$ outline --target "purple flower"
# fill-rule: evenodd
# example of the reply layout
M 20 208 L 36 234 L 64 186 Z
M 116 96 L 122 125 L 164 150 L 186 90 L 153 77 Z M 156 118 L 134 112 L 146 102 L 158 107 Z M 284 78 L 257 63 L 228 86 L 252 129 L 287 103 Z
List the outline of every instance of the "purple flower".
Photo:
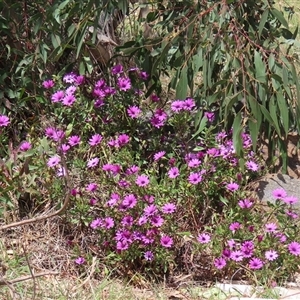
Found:
M 93 168 L 97 166 L 99 162 L 99 158 L 97 157 L 90 159 L 87 163 L 87 167 L 89 168 Z
M 56 91 L 51 97 L 51 101 L 54 103 L 62 101 L 62 100 L 64 97 L 65 96 L 64 91 L 60 90 L 58 91 Z
M 281 200 L 285 203 L 291 205 L 295 204 L 298 200 L 298 198 L 293 196 L 288 196 L 286 197 L 285 197 Z
M 164 126 L 166 120 L 165 119 L 161 119 L 158 117 L 154 115 L 150 120 L 151 125 L 157 128 L 160 128 Z
M 238 203 L 238 205 L 241 207 L 239 208 L 246 209 L 250 208 L 253 204 L 253 202 L 248 199 L 242 199 L 244 200 L 240 200 Z
M 45 80 L 42 84 L 45 89 L 49 89 L 53 87 L 54 87 L 55 84 L 53 80 L 51 79 L 49 80 Z
M 75 259 L 75 263 L 79 265 L 81 265 L 85 263 L 85 259 L 83 257 L 79 257 Z
M 210 235 L 206 233 L 201 233 L 203 234 L 199 234 L 197 238 L 197 241 L 202 244 L 206 244 L 210 242 L 211 238 L 211 236 Z
M 171 110 L 176 113 L 181 112 L 179 111 L 183 110 L 184 106 L 184 102 L 180 100 L 176 100 L 172 102 L 171 105 Z
M 125 226 L 129 226 L 129 227 L 133 225 L 133 221 L 134 221 L 133 217 L 128 215 L 128 216 L 123 217 L 123 218 L 121 222 L 122 225 Z
M 59 148 L 61 151 L 65 153 L 69 151 L 71 147 L 69 144 L 62 144 Z
M 149 76 L 150 75 L 146 72 L 142 71 L 142 73 L 141 71 L 139 75 L 142 80 L 147 80 Z
M 75 146 L 80 144 L 80 140 L 81 140 L 79 136 L 75 135 L 70 137 L 69 136 L 68 142 L 70 146 Z
M 75 96 L 71 94 L 67 94 L 62 100 L 63 105 L 68 106 L 69 106 L 69 107 L 73 105 L 73 104 L 76 100 Z
M 119 64 L 114 66 L 113 66 L 111 70 L 111 72 L 114 76 L 115 75 L 123 73 L 123 66 Z
M 156 95 L 154 94 L 153 93 L 150 97 L 153 102 L 159 102 L 160 98 Z
M 186 111 L 190 111 L 196 106 L 195 101 L 195 100 L 191 98 L 187 98 L 184 102 L 183 100 L 183 109 L 188 110 Z
M 73 83 L 74 83 L 77 76 L 74 72 L 70 72 L 72 73 L 68 73 L 63 76 L 63 82 L 72 84 Z
M 74 95 L 74 94 L 76 91 L 76 86 L 70 86 L 65 90 L 65 94 L 68 95 Z
M 75 80 L 75 84 L 78 85 L 82 85 L 85 81 L 85 77 L 83 75 L 79 75 L 77 76 L 76 76 Z
M 179 170 L 177 167 L 173 167 L 168 171 L 168 174 L 169 178 L 173 178 L 171 179 L 178 177 L 180 175 Z
M 118 137 L 118 141 L 117 139 L 119 146 L 127 145 L 125 144 L 129 143 L 130 138 L 129 137 L 127 134 L 120 134 Z
M 173 239 L 170 237 L 166 235 L 164 236 L 162 236 L 160 240 L 161 245 L 164 247 L 168 248 L 172 247 L 173 243 Z
M 93 192 L 97 190 L 98 186 L 96 183 L 89 183 L 86 188 L 87 191 L 89 192 Z
M 48 166 L 52 168 L 59 164 L 61 160 L 62 159 L 58 156 L 56 155 L 54 156 L 49 158 L 47 164 Z
M 154 256 L 155 255 L 151 252 L 153 251 L 146 251 L 144 254 L 144 258 L 148 261 L 149 261 L 153 260 Z
M 120 77 L 119 79 L 118 77 L 117 84 L 120 90 L 125 91 L 129 90 L 131 87 L 131 82 L 129 78 L 124 77 Z
M 259 170 L 259 165 L 257 164 L 253 161 L 247 161 L 245 164 L 248 169 L 255 172 Z
M 147 186 L 149 183 L 149 177 L 147 175 L 141 174 L 143 175 L 139 175 L 136 180 L 136 184 L 141 187 Z
M 288 249 L 290 253 L 296 256 L 300 256 L 300 244 L 297 242 L 294 241 L 292 242 L 288 245 Z
M 114 220 L 110 217 L 106 217 L 103 221 L 103 226 L 107 229 L 113 228 L 114 226 Z
M 130 194 L 125 196 L 123 202 L 122 200 L 122 205 L 126 208 L 131 208 L 135 207 L 136 203 L 137 205 L 137 200 L 135 196 L 136 195 Z
M 156 212 L 157 214 L 157 208 L 156 206 L 152 204 L 153 205 L 146 206 L 143 211 L 144 211 L 145 216 L 148 217 L 154 215 Z
M 232 239 L 230 240 L 229 241 L 228 239 L 227 244 L 230 248 L 231 249 L 235 248 L 236 244 L 236 242 Z
M 234 232 L 239 229 L 241 228 L 241 224 L 238 222 L 234 222 L 230 224 L 229 229 Z
M 277 231 L 277 225 L 274 223 L 269 223 L 265 225 L 266 232 L 273 233 Z
M 150 217 L 151 225 L 157 227 L 161 227 L 163 225 L 164 221 L 164 220 L 161 216 L 157 215 L 154 215 Z
M 163 157 L 166 153 L 165 151 L 160 151 L 154 154 L 154 161 L 156 161 Z
M 115 206 L 120 199 L 120 196 L 118 194 L 114 193 L 111 195 L 111 197 L 106 203 L 107 206 L 111 207 Z
M 236 251 L 232 251 L 230 255 L 230 259 L 234 260 L 235 261 L 242 261 L 243 259 L 243 255 L 242 251 L 238 250 L 234 250 Z
M 121 240 L 117 242 L 117 250 L 123 251 L 128 249 L 129 247 L 129 246 L 128 242 L 124 240 Z
M 139 107 L 135 106 L 131 106 L 127 109 L 127 113 L 130 118 L 138 118 L 141 112 L 141 109 Z
M 94 220 L 93 220 L 90 225 L 90 226 L 92 229 L 96 229 L 102 226 L 103 224 L 103 223 L 102 219 L 98 218 Z
M 176 205 L 172 203 L 166 203 L 166 204 L 162 206 L 162 212 L 166 214 L 170 214 L 174 213 L 176 209 Z
M 282 199 L 286 197 L 287 195 L 286 191 L 284 189 L 280 188 L 273 190 L 272 194 L 274 198 L 278 199 Z
M 94 134 L 89 140 L 89 145 L 91 146 L 95 146 L 99 144 L 102 140 L 102 136 L 99 134 Z
M 146 216 L 141 216 L 138 220 L 138 225 L 142 226 L 143 225 L 147 223 L 148 219 Z
M 188 163 L 188 167 L 193 168 L 194 168 L 198 167 L 201 163 L 201 161 L 197 158 L 194 158 L 190 159 Z
M 249 268 L 252 269 L 260 269 L 262 268 L 264 263 L 263 262 L 261 259 L 257 258 L 252 258 L 251 260 L 250 258 L 249 264 Z
M 239 185 L 236 183 L 228 183 L 230 184 L 226 184 L 228 185 L 226 186 L 228 190 L 232 191 L 233 192 L 239 189 Z
M 202 181 L 202 175 L 199 173 L 190 173 L 189 178 L 188 176 L 188 180 L 190 183 L 195 185 Z
M 89 204 L 92 206 L 97 205 L 95 204 L 99 201 L 97 199 L 93 198 L 92 197 L 89 201 Z
M 0 127 L 7 127 L 10 122 L 10 121 L 8 117 L 4 115 L 0 115 Z
M 274 250 L 269 250 L 265 252 L 265 258 L 270 261 L 276 260 L 278 257 L 278 253 Z
M 231 253 L 230 249 L 225 248 L 222 252 L 222 257 L 226 259 L 229 259 L 231 254 Z
M 206 112 L 205 111 L 204 116 L 207 118 L 208 122 L 212 123 L 213 122 L 215 118 L 215 114 L 212 112 Z
M 297 214 L 292 211 L 286 211 L 286 214 L 293 219 L 297 219 L 298 218 L 298 214 Z
M 27 141 L 23 141 L 21 144 L 19 149 L 23 152 L 25 152 L 32 148 L 32 147 L 31 143 Z
M 221 258 L 217 258 L 214 260 L 214 264 L 217 269 L 221 269 L 225 267 L 226 265 L 226 260 L 224 258 L 220 257 Z
M 126 170 L 126 175 L 131 175 L 137 173 L 139 171 L 139 167 L 135 165 L 133 165 Z

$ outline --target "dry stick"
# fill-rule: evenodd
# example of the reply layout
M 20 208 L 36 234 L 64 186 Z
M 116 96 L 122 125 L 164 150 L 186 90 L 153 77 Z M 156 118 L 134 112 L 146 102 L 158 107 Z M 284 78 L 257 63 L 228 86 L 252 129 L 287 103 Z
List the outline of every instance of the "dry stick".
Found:
M 22 244 L 22 248 L 24 253 L 27 264 L 28 265 L 32 280 L 33 280 L 33 295 L 32 300 L 35 300 L 36 296 L 36 282 L 34 274 L 33 274 L 29 259 L 25 248 L 24 244 Z
M 0 286 L 7 285 L 11 285 L 20 282 L 32 279 L 32 276 L 30 275 L 26 275 L 28 276 L 23 276 L 10 280 L 3 278 L 0 279 Z M 48 275 L 58 275 L 61 273 L 57 272 L 49 271 L 50 272 L 45 272 L 34 274 L 34 278 L 40 277 Z
M 63 206 L 57 211 L 51 214 L 37 217 L 26 220 L 24 220 L 6 225 L 0 227 L 0 231 L 15 227 L 33 223 L 43 220 L 51 218 L 64 212 L 67 208 L 70 201 L 71 188 L 70 179 L 67 168 L 65 159 L 64 158 L 63 154 L 61 154 L 61 159 L 63 171 L 65 174 L 66 194 L 63 204 Z

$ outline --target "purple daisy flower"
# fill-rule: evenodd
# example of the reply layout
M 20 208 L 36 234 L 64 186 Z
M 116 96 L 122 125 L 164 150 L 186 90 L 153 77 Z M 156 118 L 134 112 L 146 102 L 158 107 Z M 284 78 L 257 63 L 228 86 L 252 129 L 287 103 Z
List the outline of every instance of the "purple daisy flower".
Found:
M 55 84 L 53 80 L 52 79 L 48 80 L 43 81 L 43 83 L 42 84 L 45 89 L 49 89 L 53 87 L 54 87 Z
M 111 70 L 111 72 L 114 76 L 115 75 L 123 73 L 123 66 L 119 64 L 118 64 L 114 66 L 113 66 Z
M 230 183 L 226 185 L 227 189 L 233 192 L 239 189 L 239 185 L 236 183 Z
M 179 170 L 177 167 L 172 167 L 168 172 L 168 177 L 173 179 L 179 176 L 180 175 Z
M 261 259 L 257 258 L 252 258 L 251 260 L 250 258 L 249 264 L 249 268 L 252 269 L 260 269 L 262 268 L 264 263 L 263 262 Z
M 154 253 L 153 255 L 152 251 L 146 251 L 144 254 L 144 258 L 148 261 L 152 261 L 154 257 Z
M 253 204 L 253 202 L 248 199 L 242 199 L 244 200 L 240 200 L 238 203 L 238 205 L 241 207 L 239 208 L 246 209 L 250 208 Z
M 80 144 L 81 138 L 79 136 L 75 135 L 70 137 L 69 136 L 68 142 L 70 146 L 75 146 Z
M 93 192 L 97 190 L 98 186 L 96 183 L 89 183 L 86 188 L 87 191 L 89 192 Z
M 10 121 L 8 117 L 4 115 L 0 115 L 0 127 L 7 127 L 10 122 Z
M 275 233 L 277 230 L 277 225 L 274 223 L 269 223 L 265 225 L 266 232 L 273 233 Z
M 156 161 L 163 157 L 166 153 L 165 151 L 160 151 L 154 154 L 154 161 Z
M 127 113 L 130 118 L 138 118 L 141 112 L 141 109 L 139 107 L 135 106 L 131 106 L 127 109 Z
M 124 77 L 120 77 L 119 79 L 118 77 L 117 84 L 118 86 L 121 91 L 126 91 L 130 89 L 131 87 L 131 82 L 129 78 Z
M 99 158 L 96 157 L 91 159 L 87 162 L 87 167 L 89 168 L 93 168 L 97 166 L 99 162 Z
M 297 242 L 294 241 L 292 242 L 288 245 L 288 249 L 291 254 L 296 256 L 300 256 L 300 244 Z
M 265 252 L 265 258 L 270 261 L 276 260 L 278 257 L 278 253 L 274 250 L 269 250 Z
M 188 110 L 186 111 L 190 111 L 196 106 L 195 101 L 195 100 L 191 98 L 187 98 L 184 102 L 183 100 L 183 109 Z
M 184 106 L 184 102 L 180 100 L 176 100 L 172 102 L 171 105 L 171 110 L 176 113 L 181 112 L 179 111 L 183 110 Z
M 201 182 L 202 180 L 202 175 L 199 173 L 190 173 L 189 178 L 188 176 L 188 180 L 190 183 L 195 185 Z
M 298 198 L 293 196 L 289 196 L 285 197 L 281 200 L 285 203 L 291 205 L 296 204 L 294 203 L 298 202 Z
M 230 259 L 234 260 L 235 261 L 242 261 L 244 257 L 242 251 L 238 250 L 234 250 L 236 251 L 232 251 L 230 255 Z
M 162 236 L 160 240 L 161 245 L 164 247 L 168 248 L 172 247 L 173 243 L 173 239 L 170 237 L 166 235 L 164 236 Z
M 201 233 L 203 234 L 199 234 L 197 238 L 197 241 L 202 244 L 206 244 L 210 242 L 211 238 L 211 236 L 210 235 L 206 233 Z
M 61 102 L 65 95 L 64 91 L 60 90 L 58 91 L 57 91 L 51 96 L 51 100 L 53 103 L 60 102 Z
M 21 144 L 19 149 L 21 150 L 19 151 L 25 152 L 32 148 L 32 147 L 31 143 L 27 141 L 23 141 Z
M 85 259 L 83 257 L 79 257 L 75 259 L 75 263 L 78 265 L 81 265 L 85 263 Z
M 163 225 L 164 221 L 164 220 L 161 216 L 157 215 L 154 215 L 150 217 L 150 221 L 152 226 L 159 227 L 161 227 Z
M 76 100 L 75 96 L 71 94 L 67 94 L 62 100 L 63 105 L 68 106 L 69 106 L 69 107 L 73 105 L 73 104 Z
M 248 169 L 255 172 L 259 170 L 259 165 L 253 161 L 247 161 L 245 164 Z
M 50 168 L 52 168 L 56 166 L 60 163 L 61 159 L 59 156 L 55 155 L 55 156 L 49 158 L 47 164 Z
M 282 199 L 286 197 L 287 195 L 286 191 L 284 189 L 280 188 L 273 190 L 272 194 L 274 198 L 278 199 Z
M 214 260 L 214 264 L 217 269 L 221 269 L 225 267 L 226 265 L 226 260 L 224 258 L 220 257 L 221 258 L 217 258 Z
M 94 134 L 89 140 L 89 145 L 91 146 L 95 146 L 99 144 L 102 140 L 102 136 L 99 134 Z
M 139 175 L 136 180 L 136 184 L 141 187 L 145 187 L 146 186 L 149 184 L 149 177 L 147 175 L 141 174 L 143 175 Z
M 172 203 L 166 203 L 166 204 L 162 206 L 162 212 L 166 214 L 170 214 L 174 213 L 176 209 L 176 205 Z

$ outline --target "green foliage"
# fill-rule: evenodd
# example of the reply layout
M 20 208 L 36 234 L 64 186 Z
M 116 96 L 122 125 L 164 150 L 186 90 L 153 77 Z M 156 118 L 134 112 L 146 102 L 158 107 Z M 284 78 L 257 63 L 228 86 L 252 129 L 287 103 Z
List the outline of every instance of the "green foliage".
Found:
M 122 46 L 118 49 L 126 54 L 133 52 L 142 66 L 151 74 L 150 89 L 160 89 L 160 75 L 169 76 L 170 80 L 168 87 L 176 91 L 176 97 L 182 99 L 190 95 L 198 100 L 200 106 L 216 112 L 223 128 L 233 128 L 238 137 L 241 127 L 249 129 L 255 148 L 258 140 L 268 139 L 271 151 L 268 155 L 273 156 L 276 147 L 286 157 L 287 134 L 292 130 L 299 130 L 299 84 L 298 75 L 296 70 L 297 58 L 290 54 L 290 49 L 299 44 L 297 40 L 298 28 L 293 32 L 289 30 L 287 21 L 282 13 L 276 9 L 271 1 L 262 0 L 258 1 L 233 1 L 155 1 L 154 10 L 148 15 L 151 20 L 149 24 L 154 32 L 154 36 L 146 39 L 141 37 Z M 234 145 L 241 155 L 241 138 L 237 138 Z M 283 166 L 286 172 L 286 159 Z M 195 123 L 200 124 L 198 116 Z

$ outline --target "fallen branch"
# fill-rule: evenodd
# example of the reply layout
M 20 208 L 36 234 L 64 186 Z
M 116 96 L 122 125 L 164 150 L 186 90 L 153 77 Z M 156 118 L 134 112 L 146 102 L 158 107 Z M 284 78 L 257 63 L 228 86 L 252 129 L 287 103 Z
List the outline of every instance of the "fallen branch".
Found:
M 11 285 L 20 282 L 26 281 L 32 279 L 33 279 L 32 275 L 26 275 L 28 276 L 23 276 L 10 280 L 4 278 L 0 278 L 0 286 L 9 285 Z M 34 274 L 34 278 L 40 277 L 48 275 L 58 275 L 61 273 L 57 272 L 49 271 L 50 272 L 45 272 Z

